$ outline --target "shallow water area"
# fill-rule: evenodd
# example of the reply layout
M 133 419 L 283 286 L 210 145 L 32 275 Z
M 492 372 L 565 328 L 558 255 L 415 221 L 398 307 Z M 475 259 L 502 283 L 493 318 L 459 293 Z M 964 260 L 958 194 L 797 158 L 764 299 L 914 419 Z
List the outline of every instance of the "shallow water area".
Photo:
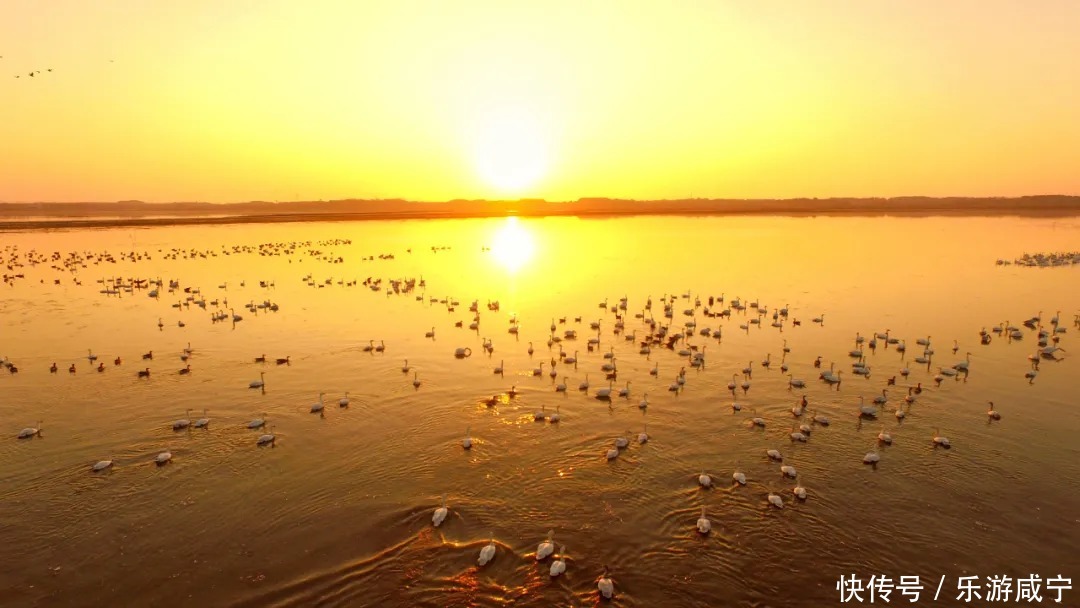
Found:
M 0 235 L 3 256 L 61 252 L 61 259 L 4 270 L 25 276 L 0 286 L 0 354 L 19 369 L 0 374 L 0 513 L 3 604 L 14 606 L 154 605 L 535 606 L 595 604 L 597 577 L 609 566 L 618 606 L 817 606 L 838 601 L 837 580 L 842 575 L 921 576 L 925 604 L 945 575 L 939 605 L 953 605 L 958 576 L 1075 576 L 1080 474 L 1074 350 L 1080 301 L 1080 267 L 996 266 L 1027 251 L 1069 251 L 1080 241 L 1079 219 L 828 217 L 641 217 L 398 221 L 6 232 Z M 549 530 L 566 552 L 567 573 L 553 580 L 533 555 Z M 1062 349 L 1028 378 L 1040 324 Z M 687 339 L 641 353 L 652 320 Z M 276 441 L 262 448 L 248 422 L 264 415 Z M 868 403 L 887 390 L 876 419 L 859 417 L 859 396 Z M 164 281 L 156 299 L 147 287 L 124 289 L 132 278 Z M 853 374 L 851 350 L 862 350 L 869 377 Z M 437 529 L 430 520 L 445 493 L 449 515 Z M 934 379 L 969 353 L 969 371 Z M 496 558 L 481 569 L 476 556 L 493 539 Z M 695 531 L 702 505 L 713 525 L 708 537 Z M 202 418 L 208 427 L 173 430 L 175 420 Z M 838 385 L 817 379 L 831 365 L 843 372 Z M 1019 340 L 991 330 L 1001 322 L 1019 327 Z M 620 435 L 630 443 L 611 461 L 605 455 Z M 806 443 L 788 437 L 803 422 L 812 426 Z M 64 267 L 63 255 L 74 250 L 87 262 Z M 40 421 L 40 438 L 14 438 Z M 803 394 L 810 405 L 800 417 L 791 410 Z M 783 477 L 780 464 L 796 467 L 798 480 Z M 731 484 L 736 468 L 748 477 L 745 487 Z M 796 483 L 808 490 L 805 502 L 792 498 Z M 107 458 L 114 466 L 97 474 L 90 467 Z M 164 467 L 152 462 L 162 450 L 173 455 Z M 935 447 L 933 436 L 948 436 L 951 449 Z M 697 483 L 703 471 L 715 480 L 708 490 Z M 881 458 L 875 467 L 862 464 L 871 450 Z M 784 509 L 770 506 L 768 494 L 782 496 Z M 714 317 L 737 300 L 746 308 Z M 596 399 L 596 391 L 611 387 L 611 401 Z M 310 412 L 324 392 L 322 415 Z M 618 369 L 610 385 L 603 365 Z

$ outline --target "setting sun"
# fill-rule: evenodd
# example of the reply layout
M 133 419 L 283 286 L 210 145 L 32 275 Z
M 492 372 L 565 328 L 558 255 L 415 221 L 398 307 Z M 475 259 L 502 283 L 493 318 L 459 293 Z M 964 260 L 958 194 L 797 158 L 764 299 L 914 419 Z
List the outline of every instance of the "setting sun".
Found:
M 503 193 L 516 194 L 536 184 L 546 171 L 548 163 L 544 134 L 538 119 L 534 114 L 520 110 L 503 109 L 486 116 L 478 129 L 473 152 L 478 172 L 487 184 Z

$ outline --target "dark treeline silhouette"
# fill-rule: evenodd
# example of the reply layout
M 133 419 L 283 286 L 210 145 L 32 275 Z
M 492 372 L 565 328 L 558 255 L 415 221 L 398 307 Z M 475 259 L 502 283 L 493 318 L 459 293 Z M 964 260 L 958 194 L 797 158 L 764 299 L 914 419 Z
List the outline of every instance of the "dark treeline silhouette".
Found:
M 415 202 L 398 199 L 352 199 L 323 201 L 216 203 L 194 202 L 148 203 L 137 201 L 69 203 L 0 203 L 0 226 L 73 225 L 146 225 L 188 223 L 228 223 L 384 219 L 423 219 L 502 216 L 507 215 L 534 216 L 711 215 L 740 214 L 801 215 L 984 215 L 1069 216 L 1080 215 L 1080 196 L 1042 195 L 1005 198 L 947 197 L 740 199 L 707 199 L 637 200 L 602 198 L 582 198 L 575 201 L 553 202 L 536 199 L 506 200 L 453 200 L 442 202 Z

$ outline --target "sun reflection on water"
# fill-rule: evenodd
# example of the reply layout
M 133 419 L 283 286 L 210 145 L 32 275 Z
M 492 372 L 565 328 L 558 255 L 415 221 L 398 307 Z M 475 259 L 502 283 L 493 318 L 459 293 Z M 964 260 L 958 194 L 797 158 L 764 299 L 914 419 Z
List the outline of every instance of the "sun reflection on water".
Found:
M 534 257 L 535 249 L 532 233 L 521 224 L 517 217 L 508 217 L 495 234 L 491 248 L 491 252 L 497 262 L 511 273 L 516 273 Z

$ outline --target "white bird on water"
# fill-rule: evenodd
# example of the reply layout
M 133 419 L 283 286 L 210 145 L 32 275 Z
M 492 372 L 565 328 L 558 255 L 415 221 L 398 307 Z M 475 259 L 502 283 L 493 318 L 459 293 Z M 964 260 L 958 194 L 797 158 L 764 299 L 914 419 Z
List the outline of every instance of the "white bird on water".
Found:
M 263 434 L 258 437 L 257 442 L 257 446 L 264 446 L 268 444 L 274 445 L 276 441 L 276 437 L 273 431 L 273 427 L 271 427 L 268 432 Z
M 940 434 L 938 429 L 935 429 L 935 433 L 933 437 L 933 441 L 934 445 L 946 448 L 952 447 L 948 438 L 941 435 Z
M 448 509 L 446 505 L 446 497 L 445 493 L 442 497 L 442 501 L 441 506 L 434 511 L 432 518 L 432 522 L 435 527 L 440 526 L 446 518 L 448 514 Z
M 647 423 L 643 426 L 643 430 L 638 436 L 638 440 L 639 444 L 644 444 L 648 442 L 649 438 L 647 431 Z
M 99 472 L 103 471 L 112 467 L 114 463 L 112 460 L 103 460 L 96 463 L 92 466 L 92 472 Z
M 210 419 L 207 415 L 208 410 L 204 407 L 203 413 L 203 417 L 197 420 L 192 424 L 196 428 L 207 428 L 210 422 Z
M 467 428 L 465 436 L 462 441 L 463 448 L 467 450 L 471 449 L 472 445 L 472 440 L 470 436 L 470 428 Z
M 549 575 L 552 577 L 557 577 L 566 571 L 566 564 L 565 560 L 566 546 L 560 546 L 559 551 L 551 565 L 549 571 Z
M 701 487 L 708 488 L 712 486 L 712 480 L 710 476 L 703 471 L 700 474 L 698 478 L 698 482 Z
M 880 456 L 874 449 L 864 455 L 863 464 L 875 464 L 880 461 Z
M 796 477 L 796 484 L 792 490 L 794 496 L 800 500 L 805 500 L 807 497 L 807 493 L 806 488 L 802 486 L 799 482 L 798 477 Z
M 553 540 L 554 530 L 549 530 L 545 539 L 538 546 L 535 558 L 538 561 L 545 559 L 551 555 L 554 551 L 555 547 L 552 538 Z
M 746 477 L 744 473 L 737 466 L 733 473 L 732 478 L 733 482 L 742 485 L 746 485 Z
M 774 507 L 780 509 L 784 508 L 784 503 L 782 498 L 778 495 L 770 491 L 767 498 L 769 503 Z
M 261 417 L 256 418 L 252 420 L 248 423 L 247 428 L 252 429 L 256 429 L 265 426 L 266 422 L 266 416 L 267 416 L 264 412 Z
M 597 583 L 598 590 L 602 597 L 606 599 L 610 599 L 613 597 L 614 589 L 613 582 L 610 576 L 608 567 L 605 564 L 604 571 Z
M 478 564 L 479 566 L 483 566 L 490 562 L 495 557 L 496 549 L 496 545 L 494 542 L 494 535 L 492 531 L 489 544 L 483 547 L 479 553 Z
M 706 515 L 706 506 L 701 506 L 701 514 L 697 522 L 697 531 L 703 535 L 707 535 L 711 530 L 711 522 Z
M 892 443 L 892 438 L 890 434 L 886 431 L 884 427 L 883 427 L 878 436 L 878 441 L 884 444 L 891 445 Z
M 265 385 L 265 372 L 260 372 L 260 379 L 249 382 L 249 388 L 263 388 Z
M 323 398 L 325 393 L 320 392 L 318 401 L 310 407 L 310 413 L 321 413 L 324 409 L 324 405 Z
M 28 427 L 21 430 L 18 435 L 18 439 L 26 439 L 41 435 L 41 430 L 42 424 L 39 420 L 36 427 Z

